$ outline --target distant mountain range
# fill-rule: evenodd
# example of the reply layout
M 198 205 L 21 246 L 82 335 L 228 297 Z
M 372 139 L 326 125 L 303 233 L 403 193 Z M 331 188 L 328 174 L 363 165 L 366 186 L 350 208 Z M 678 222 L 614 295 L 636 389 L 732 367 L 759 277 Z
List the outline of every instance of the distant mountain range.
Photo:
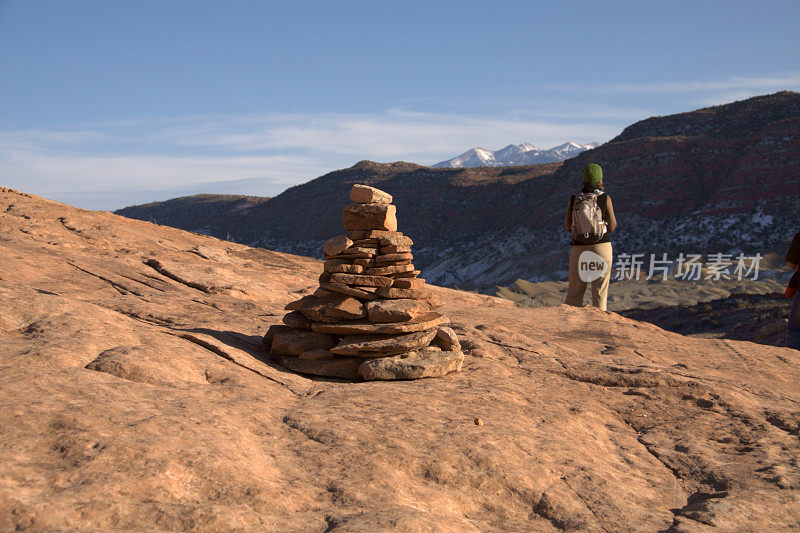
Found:
M 527 142 L 516 145 L 511 144 L 497 151 L 493 151 L 479 147 L 473 148 L 451 159 L 431 165 L 436 168 L 461 168 L 509 166 L 517 166 L 558 162 L 574 157 L 587 150 L 597 147 L 601 143 L 592 143 L 584 145 L 569 141 L 563 144 L 547 150 L 542 150 Z
M 607 190 L 613 199 L 620 229 L 613 235 L 615 252 L 654 254 L 756 253 L 783 252 L 798 229 L 800 206 L 800 94 L 787 91 L 676 115 L 649 118 L 631 125 L 611 141 L 563 162 L 518 167 L 433 168 L 403 162 L 384 164 L 363 161 L 350 168 L 332 172 L 262 201 L 225 197 L 218 201 L 228 206 L 211 214 L 214 197 L 168 205 L 159 203 L 122 209 L 116 213 L 135 218 L 173 224 L 180 228 L 274 250 L 320 257 L 323 241 L 341 232 L 341 211 L 353 183 L 367 183 L 394 195 L 400 230 L 414 238 L 415 263 L 431 283 L 493 292 L 495 285 L 511 284 L 519 278 L 535 281 L 565 278 L 570 241 L 562 226 L 568 197 L 580 187 L 581 168 L 592 161 L 603 166 Z

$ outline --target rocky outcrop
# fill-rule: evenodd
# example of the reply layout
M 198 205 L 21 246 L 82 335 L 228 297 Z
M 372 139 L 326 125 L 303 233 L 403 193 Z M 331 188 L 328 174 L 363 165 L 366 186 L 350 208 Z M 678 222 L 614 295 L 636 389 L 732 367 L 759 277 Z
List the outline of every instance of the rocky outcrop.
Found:
M 355 382 L 297 374 L 266 354 L 261 341 L 264 330 L 280 323 L 287 303 L 315 292 L 322 261 L 253 248 L 104 213 L 95 214 L 0 187 L 0 530 L 67 531 L 264 531 L 560 531 L 703 531 L 778 531 L 798 529 L 798 351 L 737 341 L 689 338 L 593 308 L 517 308 L 503 299 L 429 286 L 458 337 L 464 357 L 463 370 L 436 379 Z M 330 359 L 331 373 L 346 371 L 370 358 Z M 318 347 L 291 359 L 299 370 L 320 354 Z M 146 263 L 156 258 L 165 274 Z

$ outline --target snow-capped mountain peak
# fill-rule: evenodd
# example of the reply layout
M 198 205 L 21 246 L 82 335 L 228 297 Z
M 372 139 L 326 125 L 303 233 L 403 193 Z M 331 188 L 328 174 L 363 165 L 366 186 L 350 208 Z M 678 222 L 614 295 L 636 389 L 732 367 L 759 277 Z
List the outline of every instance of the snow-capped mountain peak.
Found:
M 529 143 L 525 142 L 518 145 L 511 144 L 501 149 L 494 152 L 494 159 L 499 162 L 509 161 L 517 156 L 525 153 L 534 151 L 538 153 L 542 151 Z
M 479 147 L 473 148 L 454 158 L 437 163 L 432 166 L 441 168 L 456 167 L 501 166 L 514 166 L 556 162 L 571 158 L 586 150 L 597 147 L 600 143 L 592 143 L 584 145 L 568 141 L 563 144 L 547 150 L 542 150 L 527 142 L 516 145 L 510 144 L 496 151 L 492 151 Z
M 465 167 L 488 166 L 497 166 L 493 151 L 479 147 L 475 147 L 448 161 L 449 164 L 441 166 L 454 167 Z

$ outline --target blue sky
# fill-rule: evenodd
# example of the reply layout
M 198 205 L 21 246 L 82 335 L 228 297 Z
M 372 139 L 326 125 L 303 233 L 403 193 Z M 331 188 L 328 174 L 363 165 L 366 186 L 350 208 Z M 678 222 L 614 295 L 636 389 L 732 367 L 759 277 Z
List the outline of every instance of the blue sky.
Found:
M 432 164 L 477 145 L 491 149 L 527 141 L 545 149 L 570 139 L 577 142 L 607 141 L 634 121 L 786 89 L 800 90 L 800 1 L 615 2 L 405 2 L 300 0 L 279 2 L 204 1 L 74 1 L 0 0 L 0 184 L 89 208 L 108 209 L 202 191 L 273 195 L 290 186 L 364 159 Z

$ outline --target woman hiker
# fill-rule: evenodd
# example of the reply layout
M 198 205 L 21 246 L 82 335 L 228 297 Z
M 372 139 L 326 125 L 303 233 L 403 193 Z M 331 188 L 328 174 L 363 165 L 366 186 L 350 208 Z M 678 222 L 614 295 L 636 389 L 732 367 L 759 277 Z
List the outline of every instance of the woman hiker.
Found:
M 582 172 L 583 190 L 570 196 L 565 217 L 565 229 L 572 234 L 571 250 L 569 265 L 569 286 L 565 304 L 582 307 L 587 284 L 591 283 L 592 305 L 602 310 L 607 309 L 607 296 L 613 261 L 612 247 L 609 233 L 617 228 L 617 224 L 611 199 L 604 191 L 602 168 L 598 165 L 593 163 L 585 166 Z

